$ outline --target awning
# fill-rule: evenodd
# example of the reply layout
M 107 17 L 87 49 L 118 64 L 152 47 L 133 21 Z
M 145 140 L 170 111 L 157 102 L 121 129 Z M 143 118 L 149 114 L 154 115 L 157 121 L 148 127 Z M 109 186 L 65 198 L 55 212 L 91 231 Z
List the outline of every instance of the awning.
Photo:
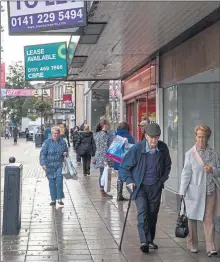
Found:
M 216 12 L 219 7 L 219 2 L 215 1 L 150 1 L 114 1 L 110 2 L 102 1 L 93 1 L 91 8 L 88 14 L 89 23 L 84 36 L 81 36 L 73 57 L 71 69 L 70 68 L 68 80 L 100 80 L 123 79 L 147 63 L 158 51 L 164 52 L 185 41 L 213 23 L 220 19 L 219 13 Z

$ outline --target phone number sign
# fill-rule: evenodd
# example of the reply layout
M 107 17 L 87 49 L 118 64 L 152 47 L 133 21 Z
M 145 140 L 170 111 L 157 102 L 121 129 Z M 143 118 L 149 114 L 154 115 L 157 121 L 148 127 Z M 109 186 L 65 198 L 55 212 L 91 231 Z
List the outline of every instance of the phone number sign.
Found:
M 26 46 L 24 47 L 25 63 L 25 77 L 27 81 L 46 80 L 60 78 L 62 79 L 67 77 L 67 46 L 65 41 L 60 43 L 54 43 L 38 45 Z
M 73 27 L 85 26 L 87 22 L 86 3 L 83 1 L 79 2 L 71 1 L 8 1 L 8 7 L 9 13 L 8 17 L 9 21 L 9 34 L 18 34 L 38 33 L 42 31 L 47 31 L 56 30 Z

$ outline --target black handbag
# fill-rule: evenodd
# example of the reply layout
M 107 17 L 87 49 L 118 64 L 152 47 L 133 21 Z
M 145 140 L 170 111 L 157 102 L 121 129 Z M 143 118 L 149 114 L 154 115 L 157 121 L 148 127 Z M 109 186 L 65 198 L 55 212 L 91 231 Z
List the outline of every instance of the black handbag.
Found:
M 175 231 L 175 236 L 178 238 L 186 238 L 188 236 L 189 232 L 188 223 L 188 219 L 186 213 L 186 207 L 184 197 L 181 198 L 180 208 L 178 216 L 177 223 Z M 182 201 L 183 203 L 184 209 L 182 215 L 181 213 Z

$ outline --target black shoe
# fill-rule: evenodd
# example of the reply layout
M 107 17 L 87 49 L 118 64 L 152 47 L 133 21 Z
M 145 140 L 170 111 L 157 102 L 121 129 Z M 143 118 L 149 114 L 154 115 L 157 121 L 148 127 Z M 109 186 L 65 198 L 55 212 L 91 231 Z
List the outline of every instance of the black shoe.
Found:
M 60 205 L 64 205 L 65 204 L 61 201 L 58 201 L 59 206 Z
M 142 243 L 140 249 L 143 253 L 149 253 L 149 247 L 146 243 Z
M 56 201 L 52 201 L 50 204 L 50 206 L 52 206 L 56 205 Z
M 117 201 L 128 201 L 128 199 L 124 197 L 122 196 L 124 195 L 118 195 L 117 197 Z
M 158 249 L 158 246 L 153 242 L 149 242 L 148 245 L 149 245 L 149 249 L 154 249 L 154 250 Z

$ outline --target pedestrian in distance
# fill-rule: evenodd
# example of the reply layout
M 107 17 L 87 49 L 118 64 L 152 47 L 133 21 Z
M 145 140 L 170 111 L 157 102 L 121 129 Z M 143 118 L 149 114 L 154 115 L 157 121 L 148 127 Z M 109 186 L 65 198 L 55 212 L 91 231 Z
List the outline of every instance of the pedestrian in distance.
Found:
M 75 151 L 77 149 L 75 149 L 77 138 L 78 140 L 79 132 L 79 127 L 77 126 L 76 125 L 73 131 L 72 138 L 73 147 Z M 81 156 L 76 153 L 76 162 L 79 166 L 81 163 Z
M 181 197 L 185 197 L 186 213 L 188 218 L 189 234 L 187 238 L 187 248 L 193 253 L 197 253 L 199 249 L 198 244 L 197 221 L 202 221 L 203 223 L 205 236 L 206 250 L 207 254 L 209 257 L 218 255 L 215 240 L 215 222 L 214 224 L 215 217 L 220 217 L 220 159 L 218 153 L 213 150 L 209 145 L 208 142 L 211 136 L 211 130 L 208 126 L 200 125 L 195 128 L 195 137 L 196 143 L 185 155 L 185 160 L 184 167 L 182 171 L 180 189 L 179 193 Z
M 69 127 L 67 126 L 65 126 L 65 136 L 67 140 L 68 146 L 69 148 L 70 146 L 70 142 L 69 131 Z
M 96 152 L 95 156 L 93 160 L 93 164 L 95 164 L 97 169 L 98 167 L 100 171 L 99 180 L 99 184 L 101 196 L 102 200 L 104 198 L 112 198 L 113 196 L 109 194 L 107 194 L 104 190 L 104 186 L 101 185 L 101 179 L 104 171 L 104 167 L 108 165 L 108 163 L 107 156 L 106 156 L 109 145 L 109 136 L 108 132 L 110 128 L 110 125 L 108 121 L 106 120 L 101 120 L 103 121 L 99 122 L 96 128 L 96 132 L 94 135 L 94 137 L 96 145 Z
M 5 130 L 5 139 L 8 138 L 9 140 L 10 132 L 8 128 L 7 127 Z
M 27 127 L 25 130 L 26 141 L 28 141 L 29 137 L 29 129 Z
M 77 141 L 76 139 L 75 147 L 77 155 L 78 155 L 82 158 L 83 164 L 83 172 L 84 176 L 90 176 L 90 172 L 91 158 L 93 156 L 95 156 L 96 148 L 96 146 L 95 141 L 93 137 L 93 133 L 90 131 L 89 130 L 89 126 L 87 125 L 86 124 L 83 132 L 78 132 Z
M 161 196 L 165 181 L 168 179 L 171 168 L 171 160 L 168 148 L 166 144 L 159 140 L 161 133 L 160 125 L 153 123 L 144 126 L 145 139 L 137 143 L 128 151 L 123 160 L 119 169 L 120 175 L 126 183 L 129 190 L 132 194 L 132 198 L 135 202 L 137 209 L 138 231 L 141 244 L 140 248 L 143 253 L 148 253 L 150 249 L 158 249 L 158 246 L 154 242 L 156 230 L 157 219 L 161 201 Z
M 61 200 L 64 198 L 63 187 L 63 178 L 62 171 L 64 159 L 68 154 L 68 148 L 66 142 L 61 138 L 60 133 L 60 129 L 56 127 L 52 127 L 52 137 L 47 139 L 43 144 L 40 154 L 40 164 L 42 168 L 46 173 L 46 177 L 48 178 L 50 191 L 51 201 L 50 205 L 52 206 L 56 205 L 56 200 L 58 200 L 58 204 L 60 205 L 64 205 L 63 201 Z
M 144 127 L 149 124 L 150 124 L 150 122 L 149 118 L 146 117 L 144 118 L 143 119 L 139 125 L 139 126 L 141 130 L 142 135 L 141 140 L 145 140 Z
M 17 127 L 16 126 L 13 128 L 13 132 L 14 144 L 17 144 L 17 141 L 19 132 Z
M 87 120 L 84 120 L 84 121 L 80 127 L 80 131 L 84 131 L 85 125 L 87 125 Z

